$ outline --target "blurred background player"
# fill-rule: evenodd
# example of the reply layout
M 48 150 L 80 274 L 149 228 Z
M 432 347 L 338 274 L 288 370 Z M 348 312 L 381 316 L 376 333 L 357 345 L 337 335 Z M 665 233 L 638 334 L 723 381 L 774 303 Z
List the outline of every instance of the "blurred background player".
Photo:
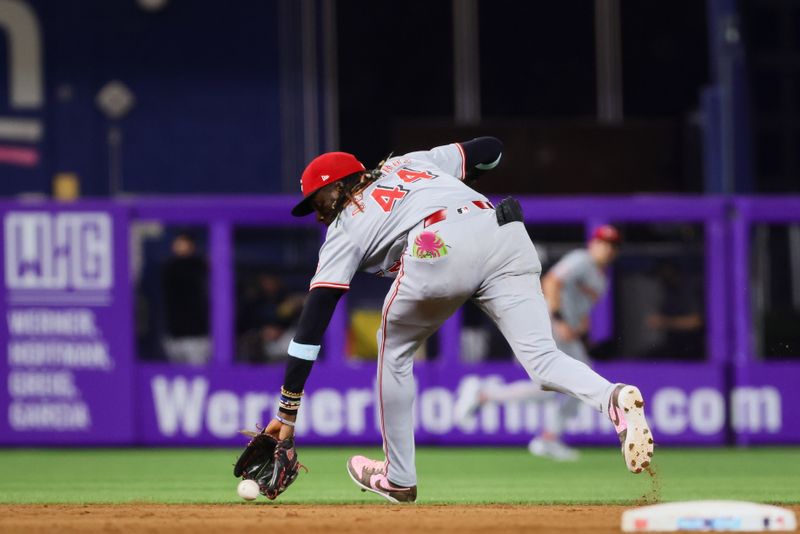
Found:
M 253 363 L 266 362 L 285 359 L 289 344 L 294 334 L 294 325 L 302 308 L 304 295 L 291 292 L 280 276 L 266 272 L 258 272 L 252 284 L 245 288 L 238 320 L 239 337 L 237 355 L 238 361 Z
M 162 342 L 165 354 L 170 362 L 198 365 L 206 364 L 210 356 L 208 292 L 208 266 L 205 258 L 198 254 L 196 240 L 192 233 L 181 232 L 176 235 L 171 244 L 171 256 L 165 265 L 162 274 L 162 288 L 164 299 L 166 322 L 166 332 Z
M 595 229 L 586 247 L 571 251 L 555 264 L 542 279 L 542 287 L 552 322 L 553 336 L 559 349 L 579 361 L 591 365 L 585 339 L 590 328 L 590 314 L 593 306 L 605 293 L 607 286 L 606 269 L 616 258 L 621 240 L 619 231 L 612 225 L 603 225 Z M 525 380 L 502 386 L 483 385 L 479 378 L 473 377 L 462 382 L 456 407 L 456 419 L 463 420 L 470 417 L 479 406 L 486 403 L 498 403 L 523 400 L 557 404 L 554 417 L 549 416 L 549 409 L 545 410 L 543 431 L 529 443 L 528 449 L 532 454 L 561 461 L 573 461 L 579 459 L 579 452 L 563 443 L 561 437 L 565 421 L 576 413 L 580 403 L 577 399 L 542 389 L 538 384 Z
M 663 359 L 690 360 L 705 352 L 705 344 L 703 288 L 694 278 L 687 276 L 676 261 L 668 259 L 662 261 L 656 269 L 655 274 L 662 287 L 656 311 L 648 314 L 645 320 L 646 327 L 656 336 L 657 342 L 648 353 L 648 357 L 654 359 Z

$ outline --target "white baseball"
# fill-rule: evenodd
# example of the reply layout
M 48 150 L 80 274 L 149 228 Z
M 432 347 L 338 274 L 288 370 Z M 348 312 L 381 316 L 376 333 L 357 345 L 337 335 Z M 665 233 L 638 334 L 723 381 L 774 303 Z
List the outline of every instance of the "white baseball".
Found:
M 237 492 L 240 497 L 245 500 L 250 501 L 256 499 L 260 492 L 259 485 L 253 480 L 249 479 L 245 479 L 240 482 L 237 487 Z

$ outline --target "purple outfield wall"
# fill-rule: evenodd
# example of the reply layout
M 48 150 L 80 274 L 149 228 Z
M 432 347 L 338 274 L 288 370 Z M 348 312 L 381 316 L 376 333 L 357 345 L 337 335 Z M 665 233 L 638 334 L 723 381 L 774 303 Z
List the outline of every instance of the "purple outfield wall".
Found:
M 0 445 L 142 444 L 146 445 L 241 444 L 237 430 L 265 422 L 273 415 L 283 366 L 247 366 L 233 363 L 232 229 L 237 225 L 281 226 L 295 223 L 286 216 L 294 198 L 166 199 L 82 202 L 68 205 L 0 203 L 4 240 L 1 253 L 4 270 L 0 372 L 6 386 L 0 398 Z M 800 443 L 799 393 L 800 363 L 761 363 L 753 353 L 748 290 L 749 226 L 763 219 L 789 221 L 800 219 L 800 199 L 783 199 L 767 207 L 751 199 L 608 197 L 567 199 L 521 199 L 528 223 L 596 223 L 608 221 L 696 221 L 706 228 L 706 288 L 709 358 L 704 364 L 627 362 L 597 364 L 596 371 L 613 381 L 636 383 L 643 390 L 656 439 L 665 445 Z M 205 368 L 138 362 L 133 350 L 132 285 L 129 273 L 128 243 L 130 222 L 138 219 L 157 220 L 172 224 L 207 224 L 210 230 L 213 361 Z M 439 359 L 416 365 L 418 391 L 415 409 L 419 444 L 524 444 L 553 412 L 536 404 L 515 402 L 486 407 L 467 421 L 454 421 L 453 410 L 461 382 L 470 375 L 498 385 L 525 378 L 518 364 L 465 364 L 459 356 L 460 318 L 458 314 L 441 329 Z M 325 360 L 317 363 L 308 386 L 298 433 L 306 444 L 379 444 L 380 436 L 376 419 L 375 364 L 347 362 L 344 354 L 346 317 L 341 303 L 325 338 Z M 577 444 L 615 444 L 615 437 L 605 416 L 585 408 L 567 423 L 567 440 Z M 600 330 L 612 327 L 612 306 L 600 305 L 594 320 Z M 728 218 L 731 209 L 740 209 L 741 217 Z

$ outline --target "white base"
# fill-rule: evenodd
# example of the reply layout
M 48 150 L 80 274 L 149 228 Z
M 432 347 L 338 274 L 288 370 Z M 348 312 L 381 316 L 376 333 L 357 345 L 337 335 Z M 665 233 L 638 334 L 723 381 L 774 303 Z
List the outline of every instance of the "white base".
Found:
M 775 506 L 739 501 L 716 501 L 708 500 L 668 503 L 642 507 L 625 511 L 622 517 L 621 529 L 625 532 L 680 531 L 747 531 L 751 532 L 770 531 L 794 531 L 796 527 L 796 518 L 792 511 Z

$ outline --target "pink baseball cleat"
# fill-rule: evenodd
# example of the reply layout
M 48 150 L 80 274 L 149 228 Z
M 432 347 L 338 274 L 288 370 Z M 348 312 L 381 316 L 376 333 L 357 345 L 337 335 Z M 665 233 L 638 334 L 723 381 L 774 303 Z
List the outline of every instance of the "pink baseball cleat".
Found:
M 641 392 L 634 386 L 620 384 L 614 390 L 609 401 L 608 413 L 620 440 L 622 451 L 627 469 L 634 473 L 639 473 L 649 466 L 653 455 L 654 443 L 653 437 L 646 420 L 644 412 L 644 402 Z
M 364 491 L 369 491 L 377 494 L 394 503 L 405 502 L 415 502 L 417 493 L 416 486 L 408 487 L 400 487 L 390 482 L 386 476 L 385 462 L 378 461 L 369 459 L 363 456 L 354 456 L 347 461 L 347 470 L 353 481 Z

